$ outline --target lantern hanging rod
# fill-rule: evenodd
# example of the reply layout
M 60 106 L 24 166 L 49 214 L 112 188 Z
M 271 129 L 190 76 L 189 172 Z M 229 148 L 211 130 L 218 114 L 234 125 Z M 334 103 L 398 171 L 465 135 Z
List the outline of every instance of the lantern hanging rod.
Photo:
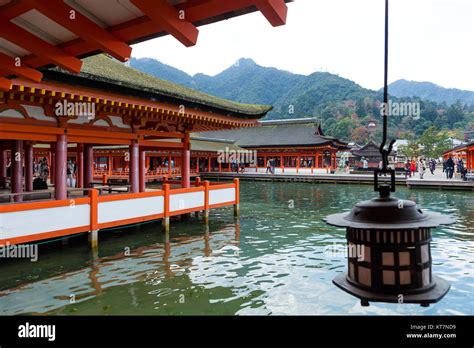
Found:
M 388 103 L 388 50 L 389 28 L 389 0 L 385 0 L 385 33 L 384 37 L 385 41 L 384 54 L 384 83 L 383 102 L 385 107 L 383 108 L 384 112 L 383 117 L 383 137 L 382 142 L 379 149 L 382 156 L 382 172 L 388 172 L 388 156 L 392 150 L 395 140 L 391 141 L 387 150 L 385 147 L 387 140 L 388 109 L 387 107 Z

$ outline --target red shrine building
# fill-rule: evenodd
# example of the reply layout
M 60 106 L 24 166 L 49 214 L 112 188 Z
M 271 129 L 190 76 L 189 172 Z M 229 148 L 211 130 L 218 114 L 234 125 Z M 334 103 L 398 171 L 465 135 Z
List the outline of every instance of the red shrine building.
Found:
M 348 144 L 333 137 L 324 135 L 319 119 L 313 118 L 301 118 L 280 120 L 258 121 L 257 127 L 227 130 L 200 132 L 196 134 L 197 137 L 216 138 L 214 139 L 224 138 L 234 142 L 238 146 L 254 153 L 255 163 L 250 164 L 247 171 L 254 172 L 265 172 L 269 159 L 275 168 L 275 173 L 322 173 L 337 168 L 337 152 L 347 150 Z
M 272 107 L 240 104 L 207 95 L 143 74 L 120 63 L 129 59 L 131 52 L 130 44 L 169 34 L 188 47 L 196 44 L 199 26 L 257 11 L 261 12 L 273 26 L 285 25 L 287 9 L 286 0 L 208 0 L 167 1 L 135 0 L 123 1 L 120 6 L 111 6 L 111 1 L 66 3 L 61 0 L 41 1 L 1 1 L 0 12 L 0 142 L 0 180 L 5 189 L 0 196 L 0 244 L 15 244 L 90 231 L 92 246 L 97 246 L 97 232 L 101 229 L 161 218 L 167 230 L 171 216 L 202 211 L 206 221 L 210 209 L 233 204 L 238 211 L 239 197 L 238 181 L 217 185 L 191 180 L 191 132 L 254 126 Z M 129 188 L 128 193 L 104 194 L 93 188 L 94 179 L 94 147 L 119 146 L 128 148 L 126 157 Z M 180 181 L 165 183 L 158 189 L 146 190 L 147 166 L 147 151 L 180 153 Z M 46 157 L 49 188 L 47 197 L 39 196 L 33 189 L 35 161 Z M 74 159 L 78 176 L 74 187 L 67 187 L 69 172 L 68 158 Z
M 462 159 L 468 171 L 474 171 L 474 142 L 469 143 L 460 145 L 453 148 L 443 153 L 443 157 L 446 161 L 450 156 L 454 159 Z

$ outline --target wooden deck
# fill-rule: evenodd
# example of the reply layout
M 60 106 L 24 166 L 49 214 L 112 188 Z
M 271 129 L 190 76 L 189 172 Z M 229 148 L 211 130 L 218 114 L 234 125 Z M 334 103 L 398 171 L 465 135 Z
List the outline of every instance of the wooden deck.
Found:
M 231 178 L 238 178 L 244 181 L 290 182 L 328 183 L 333 184 L 362 184 L 373 185 L 373 175 L 351 174 L 279 174 L 247 173 L 240 174 L 234 173 L 221 173 L 213 172 L 211 173 L 200 173 L 203 180 L 211 179 L 214 180 L 228 180 Z M 421 188 L 425 188 L 443 190 L 453 190 L 474 191 L 474 181 L 449 180 L 435 179 L 418 179 L 406 178 L 403 176 L 396 175 L 396 185 L 406 186 L 411 189 Z M 388 181 L 388 176 L 386 180 L 383 176 L 379 181 Z

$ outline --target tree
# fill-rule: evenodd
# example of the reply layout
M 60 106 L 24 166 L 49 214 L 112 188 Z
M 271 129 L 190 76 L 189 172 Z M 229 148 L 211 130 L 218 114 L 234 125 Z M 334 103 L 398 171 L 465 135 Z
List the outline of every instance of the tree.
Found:
M 408 158 L 416 158 L 420 156 L 421 151 L 419 143 L 413 140 L 409 140 L 407 145 L 403 145 L 399 146 L 398 150 L 399 154 L 400 154 Z
M 368 142 L 369 132 L 366 127 L 360 126 L 359 126 L 352 131 L 351 137 L 353 141 L 360 144 L 364 144 Z
M 418 143 L 423 147 L 422 153 L 425 157 L 430 158 L 439 158 L 443 153 L 451 148 L 451 143 L 449 139 L 449 134 L 444 131 L 439 131 L 434 125 L 423 132 L 418 141 Z

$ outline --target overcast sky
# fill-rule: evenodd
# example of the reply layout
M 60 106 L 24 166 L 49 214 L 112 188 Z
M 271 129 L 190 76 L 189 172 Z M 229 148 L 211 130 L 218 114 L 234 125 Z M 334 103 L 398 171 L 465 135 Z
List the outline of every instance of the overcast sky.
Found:
M 288 5 L 289 9 L 287 24 L 281 27 L 273 28 L 261 13 L 255 13 L 201 27 L 197 45 L 188 49 L 170 35 L 133 46 L 133 57 L 152 57 L 182 70 L 192 75 L 199 72 L 214 76 L 242 57 L 254 59 L 259 65 L 270 66 L 306 75 L 316 71 L 328 71 L 350 79 L 367 88 L 377 89 L 383 86 L 383 30 L 384 0 L 296 0 Z M 418 81 L 430 81 L 442 86 L 474 90 L 474 0 L 390 0 L 390 47 L 389 82 L 403 78 Z

